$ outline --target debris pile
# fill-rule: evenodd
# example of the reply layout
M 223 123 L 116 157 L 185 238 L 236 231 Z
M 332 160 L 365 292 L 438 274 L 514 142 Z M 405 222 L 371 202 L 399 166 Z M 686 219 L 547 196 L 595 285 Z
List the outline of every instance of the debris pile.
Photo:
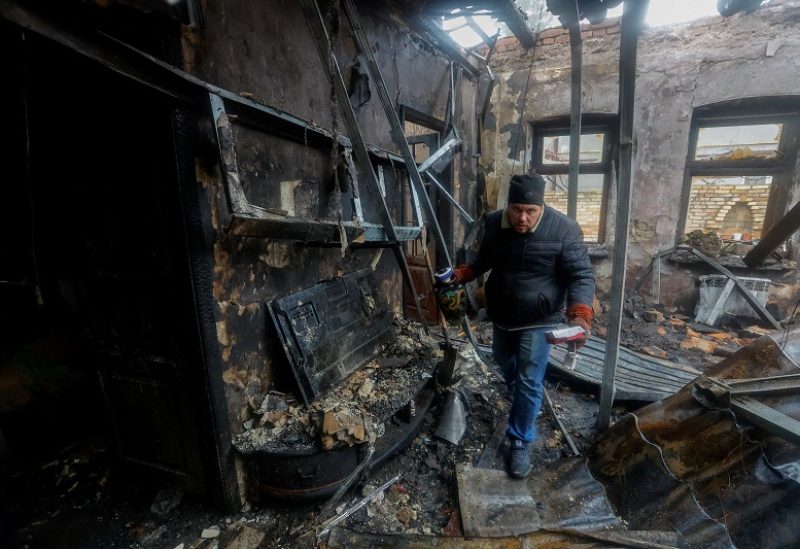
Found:
M 275 452 L 321 447 L 326 450 L 369 442 L 373 443 L 384 433 L 384 421 L 412 399 L 416 392 L 431 379 L 435 359 L 442 356 L 436 341 L 417 332 L 418 325 L 400 320 L 397 324 L 397 337 L 382 354 L 349 376 L 342 384 L 328 395 L 307 406 L 299 402 L 294 395 L 273 391 L 268 393 L 260 404 L 251 410 L 251 417 L 244 424 L 244 431 L 233 439 L 234 448 L 245 454 L 260 450 Z

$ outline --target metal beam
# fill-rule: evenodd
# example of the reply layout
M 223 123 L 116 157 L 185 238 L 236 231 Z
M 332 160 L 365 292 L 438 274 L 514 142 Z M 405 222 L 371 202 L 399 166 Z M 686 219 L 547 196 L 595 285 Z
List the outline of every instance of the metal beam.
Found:
M 398 242 L 398 236 L 388 206 L 382 193 L 377 174 L 371 162 L 366 144 L 362 137 L 343 77 L 336 58 L 331 48 L 331 42 L 325 25 L 325 21 L 316 0 L 301 0 L 301 6 L 312 34 L 320 56 L 321 63 L 329 79 L 333 84 L 337 100 L 352 142 L 356 159 L 363 175 L 367 178 L 376 197 L 383 226 L 390 240 Z M 406 285 L 411 293 L 420 318 L 423 318 L 419 295 L 417 291 L 402 246 L 398 245 L 391 246 Z M 416 164 L 412 165 L 416 173 Z M 427 326 L 423 325 L 427 331 Z
M 638 35 L 642 28 L 648 0 L 629 0 L 625 2 L 621 27 L 619 72 L 619 126 L 619 173 L 617 191 L 617 203 L 612 278 L 612 291 L 609 317 L 608 338 L 600 397 L 598 419 L 599 430 L 606 430 L 610 425 L 611 411 L 615 395 L 615 377 L 618 358 L 624 300 L 631 194 L 632 163 L 633 157 L 633 125 L 635 90 L 636 59 Z
M 453 137 L 431 155 L 422 163 L 418 167 L 419 172 L 425 172 L 430 170 L 433 164 L 446 157 L 447 157 L 445 164 L 449 164 L 458 147 L 464 142 L 459 137 Z
M 741 415 L 757 426 L 768 432 L 796 445 L 800 445 L 800 421 L 793 418 L 750 397 L 742 396 L 731 396 L 730 408 L 736 415 Z
M 502 15 L 497 15 L 498 18 L 504 21 L 511 31 L 525 48 L 532 48 L 535 43 L 535 35 L 528 26 L 523 13 L 513 0 L 498 0 L 494 3 L 502 11 Z
M 422 17 L 420 20 L 422 26 L 427 33 L 435 40 L 437 47 L 447 55 L 466 69 L 472 76 L 476 78 L 480 76 L 480 72 L 478 68 L 474 66 L 464 54 L 461 48 L 446 31 L 437 26 L 434 22 L 427 18 Z
M 753 268 L 760 264 L 766 257 L 800 228 L 800 202 L 798 202 L 778 223 L 774 225 L 770 231 L 761 239 L 757 245 L 744 256 L 743 260 L 749 267 Z
M 582 41 L 579 17 L 575 13 L 575 21 L 569 25 L 569 29 L 571 60 L 571 96 L 570 119 L 570 134 L 567 214 L 572 220 L 577 220 L 577 204 L 579 175 L 581 128 L 582 109 L 581 105 L 582 93 Z M 577 1 L 575 5 L 577 10 Z
M 417 190 L 429 221 L 433 228 L 439 250 L 446 262 L 446 266 L 452 266 L 452 261 L 435 212 L 426 193 L 422 178 L 405 136 L 402 125 L 396 112 L 381 72 L 360 22 L 358 13 L 352 0 L 344 0 L 342 4 L 358 48 L 365 57 L 367 62 L 367 68 L 375 87 L 390 125 L 392 138 L 395 145 L 401 152 L 411 181 Z
M 783 329 L 781 325 L 765 308 L 739 280 L 733 273 L 714 260 L 704 254 L 695 248 L 687 245 L 678 245 L 677 249 L 687 250 L 702 260 L 722 274 L 733 280 L 736 288 L 742 295 L 747 302 L 752 306 L 762 319 L 771 324 L 774 329 Z
M 444 196 L 464 218 L 467 223 L 471 225 L 474 221 L 471 215 L 463 208 L 440 182 L 429 172 L 425 172 L 426 177 L 435 185 Z

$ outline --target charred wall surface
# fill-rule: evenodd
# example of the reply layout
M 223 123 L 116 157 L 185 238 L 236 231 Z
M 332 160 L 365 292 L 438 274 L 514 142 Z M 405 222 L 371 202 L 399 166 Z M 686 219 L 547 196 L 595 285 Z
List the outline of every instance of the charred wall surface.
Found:
M 639 38 L 636 82 L 635 149 L 629 256 L 629 272 L 635 275 L 640 267 L 646 266 L 655 252 L 674 246 L 676 233 L 680 233 L 682 197 L 693 113 L 700 107 L 728 101 L 764 97 L 770 99 L 795 95 L 800 86 L 798 26 L 800 6 L 797 2 L 774 2 L 754 12 L 726 18 L 712 17 L 677 26 L 646 29 Z M 570 89 L 570 65 L 569 38 L 566 30 L 554 29 L 541 32 L 532 53 L 521 48 L 513 38 L 501 40 L 491 64 L 498 78 L 488 122 L 482 136 L 483 155 L 480 167 L 487 179 L 486 199 L 491 208 L 504 205 L 509 175 L 530 169 L 532 130 L 540 121 L 569 115 Z M 596 26 L 583 26 L 583 113 L 613 113 L 617 112 L 618 96 L 619 20 L 609 20 Z M 614 181 L 612 176 L 606 220 L 607 243 L 613 246 L 615 211 Z M 610 260 L 596 262 L 601 294 L 610 284 Z M 675 269 L 675 289 L 690 283 L 692 277 Z M 796 199 L 779 205 L 787 212 Z M 530 82 L 526 101 L 524 95 L 530 66 Z
M 198 158 L 196 175 L 207 199 L 205 205 L 212 231 L 214 318 L 232 431 L 236 435 L 270 389 L 294 389 L 281 347 L 272 342 L 268 301 L 310 286 L 319 281 L 368 267 L 379 257 L 376 271 L 382 295 L 398 315 L 402 315 L 402 278 L 392 253 L 388 250 L 382 256 L 374 249 L 309 246 L 302 242 L 270 238 L 236 237 L 226 233 L 228 206 L 218 164 Z M 205 5 L 206 28 L 183 31 L 185 66 L 196 75 L 219 86 L 300 117 L 320 127 L 347 134 L 331 81 L 327 78 L 312 36 L 299 4 L 275 0 L 255 5 L 247 2 L 211 0 Z M 251 205 L 284 210 L 291 216 L 310 220 L 349 221 L 352 212 L 347 196 L 331 183 L 337 153 L 305 143 L 295 143 L 233 121 L 233 131 L 243 189 Z M 450 61 L 415 35 L 389 5 L 368 9 L 363 5 L 361 20 L 397 110 L 407 108 L 444 121 L 450 82 Z M 461 78 L 459 119 L 465 143 L 453 166 L 455 195 L 468 210 L 475 210 L 475 82 Z M 328 30 L 346 83 L 354 69 L 366 73 L 365 63 L 352 40 L 344 13 L 325 7 Z M 389 125 L 372 81 L 370 98 L 355 110 L 365 142 L 395 152 Z M 405 173 L 400 165 L 383 162 L 386 198 L 396 224 L 403 224 Z M 365 176 L 358 181 L 366 220 L 379 224 L 378 201 Z M 453 242 L 461 242 L 464 229 L 456 219 L 452 228 Z

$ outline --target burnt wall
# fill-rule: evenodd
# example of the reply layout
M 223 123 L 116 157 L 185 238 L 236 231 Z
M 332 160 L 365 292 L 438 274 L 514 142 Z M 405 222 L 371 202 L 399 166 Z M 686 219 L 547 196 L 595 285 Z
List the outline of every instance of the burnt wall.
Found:
M 799 2 L 774 2 L 754 12 L 726 18 L 710 17 L 687 24 L 645 29 L 639 39 L 636 80 L 635 147 L 629 257 L 629 273 L 633 276 L 650 261 L 652 255 L 673 245 L 679 222 L 692 115 L 697 107 L 745 98 L 791 96 L 800 91 L 800 42 L 797 38 L 800 9 Z M 545 119 L 569 115 L 570 94 L 570 61 L 568 33 L 560 28 L 541 32 L 532 53 L 520 47 L 512 37 L 501 40 L 491 63 L 498 80 L 487 125 L 482 136 L 483 155 L 479 164 L 487 179 L 486 199 L 491 208 L 504 206 L 509 176 L 529 169 L 533 126 Z M 618 98 L 619 21 L 611 19 L 599 25 L 583 27 L 583 89 L 582 106 L 584 113 L 617 113 Z M 613 248 L 616 194 L 612 180 L 607 215 L 607 243 Z M 610 288 L 610 260 L 596 262 L 600 295 Z M 524 98 L 529 67 L 532 67 L 528 95 Z M 516 146 L 519 132 L 526 146 Z M 797 200 L 781 205 L 787 211 Z M 671 266 L 666 264 L 667 277 Z
M 402 279 L 391 251 L 312 247 L 299 242 L 265 238 L 232 237 L 225 232 L 228 209 L 219 167 L 212 154 L 196 162 L 196 176 L 205 196 L 213 238 L 213 300 L 215 304 L 216 332 L 233 434 L 241 431 L 251 408 L 258 407 L 268 389 L 292 389 L 281 347 L 271 342 L 268 302 L 323 280 L 377 264 L 376 272 L 382 293 L 397 315 L 402 315 Z M 183 31 L 185 67 L 210 82 L 305 119 L 321 127 L 346 134 L 337 103 L 301 9 L 296 3 L 273 0 L 257 4 L 241 1 L 210 0 L 204 5 L 205 29 Z M 337 155 L 330 151 L 272 136 L 267 131 L 247 127 L 232 119 L 243 189 L 251 205 L 287 210 L 289 215 L 311 220 L 350 220 L 351 214 L 349 196 L 330 183 Z M 362 22 L 397 110 L 404 106 L 439 120 L 444 120 L 450 82 L 450 61 L 415 35 L 388 5 L 377 11 L 362 11 Z M 464 76 L 458 91 L 462 101 L 457 118 L 465 143 L 452 168 L 456 194 L 467 209 L 475 211 L 476 129 L 475 121 L 476 83 Z M 362 134 L 367 142 L 395 152 L 388 123 L 372 82 L 370 99 L 356 110 Z M 330 8 L 325 16 L 346 82 L 356 62 L 365 73 L 366 66 L 352 41 L 344 14 Z M 400 166 L 384 163 L 388 203 L 396 223 L 401 224 L 405 176 Z M 359 186 L 366 220 L 378 223 L 378 197 L 369 187 L 366 177 L 360 177 Z M 465 229 L 459 219 L 453 225 L 453 248 L 457 250 Z

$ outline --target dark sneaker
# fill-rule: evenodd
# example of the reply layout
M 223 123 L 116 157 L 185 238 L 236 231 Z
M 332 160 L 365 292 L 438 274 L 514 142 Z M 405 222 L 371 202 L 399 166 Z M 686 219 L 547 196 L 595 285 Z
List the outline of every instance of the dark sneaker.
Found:
M 524 479 L 530 472 L 532 467 L 530 461 L 528 444 L 520 440 L 514 439 L 512 441 L 508 466 L 508 472 L 511 477 L 517 479 Z

